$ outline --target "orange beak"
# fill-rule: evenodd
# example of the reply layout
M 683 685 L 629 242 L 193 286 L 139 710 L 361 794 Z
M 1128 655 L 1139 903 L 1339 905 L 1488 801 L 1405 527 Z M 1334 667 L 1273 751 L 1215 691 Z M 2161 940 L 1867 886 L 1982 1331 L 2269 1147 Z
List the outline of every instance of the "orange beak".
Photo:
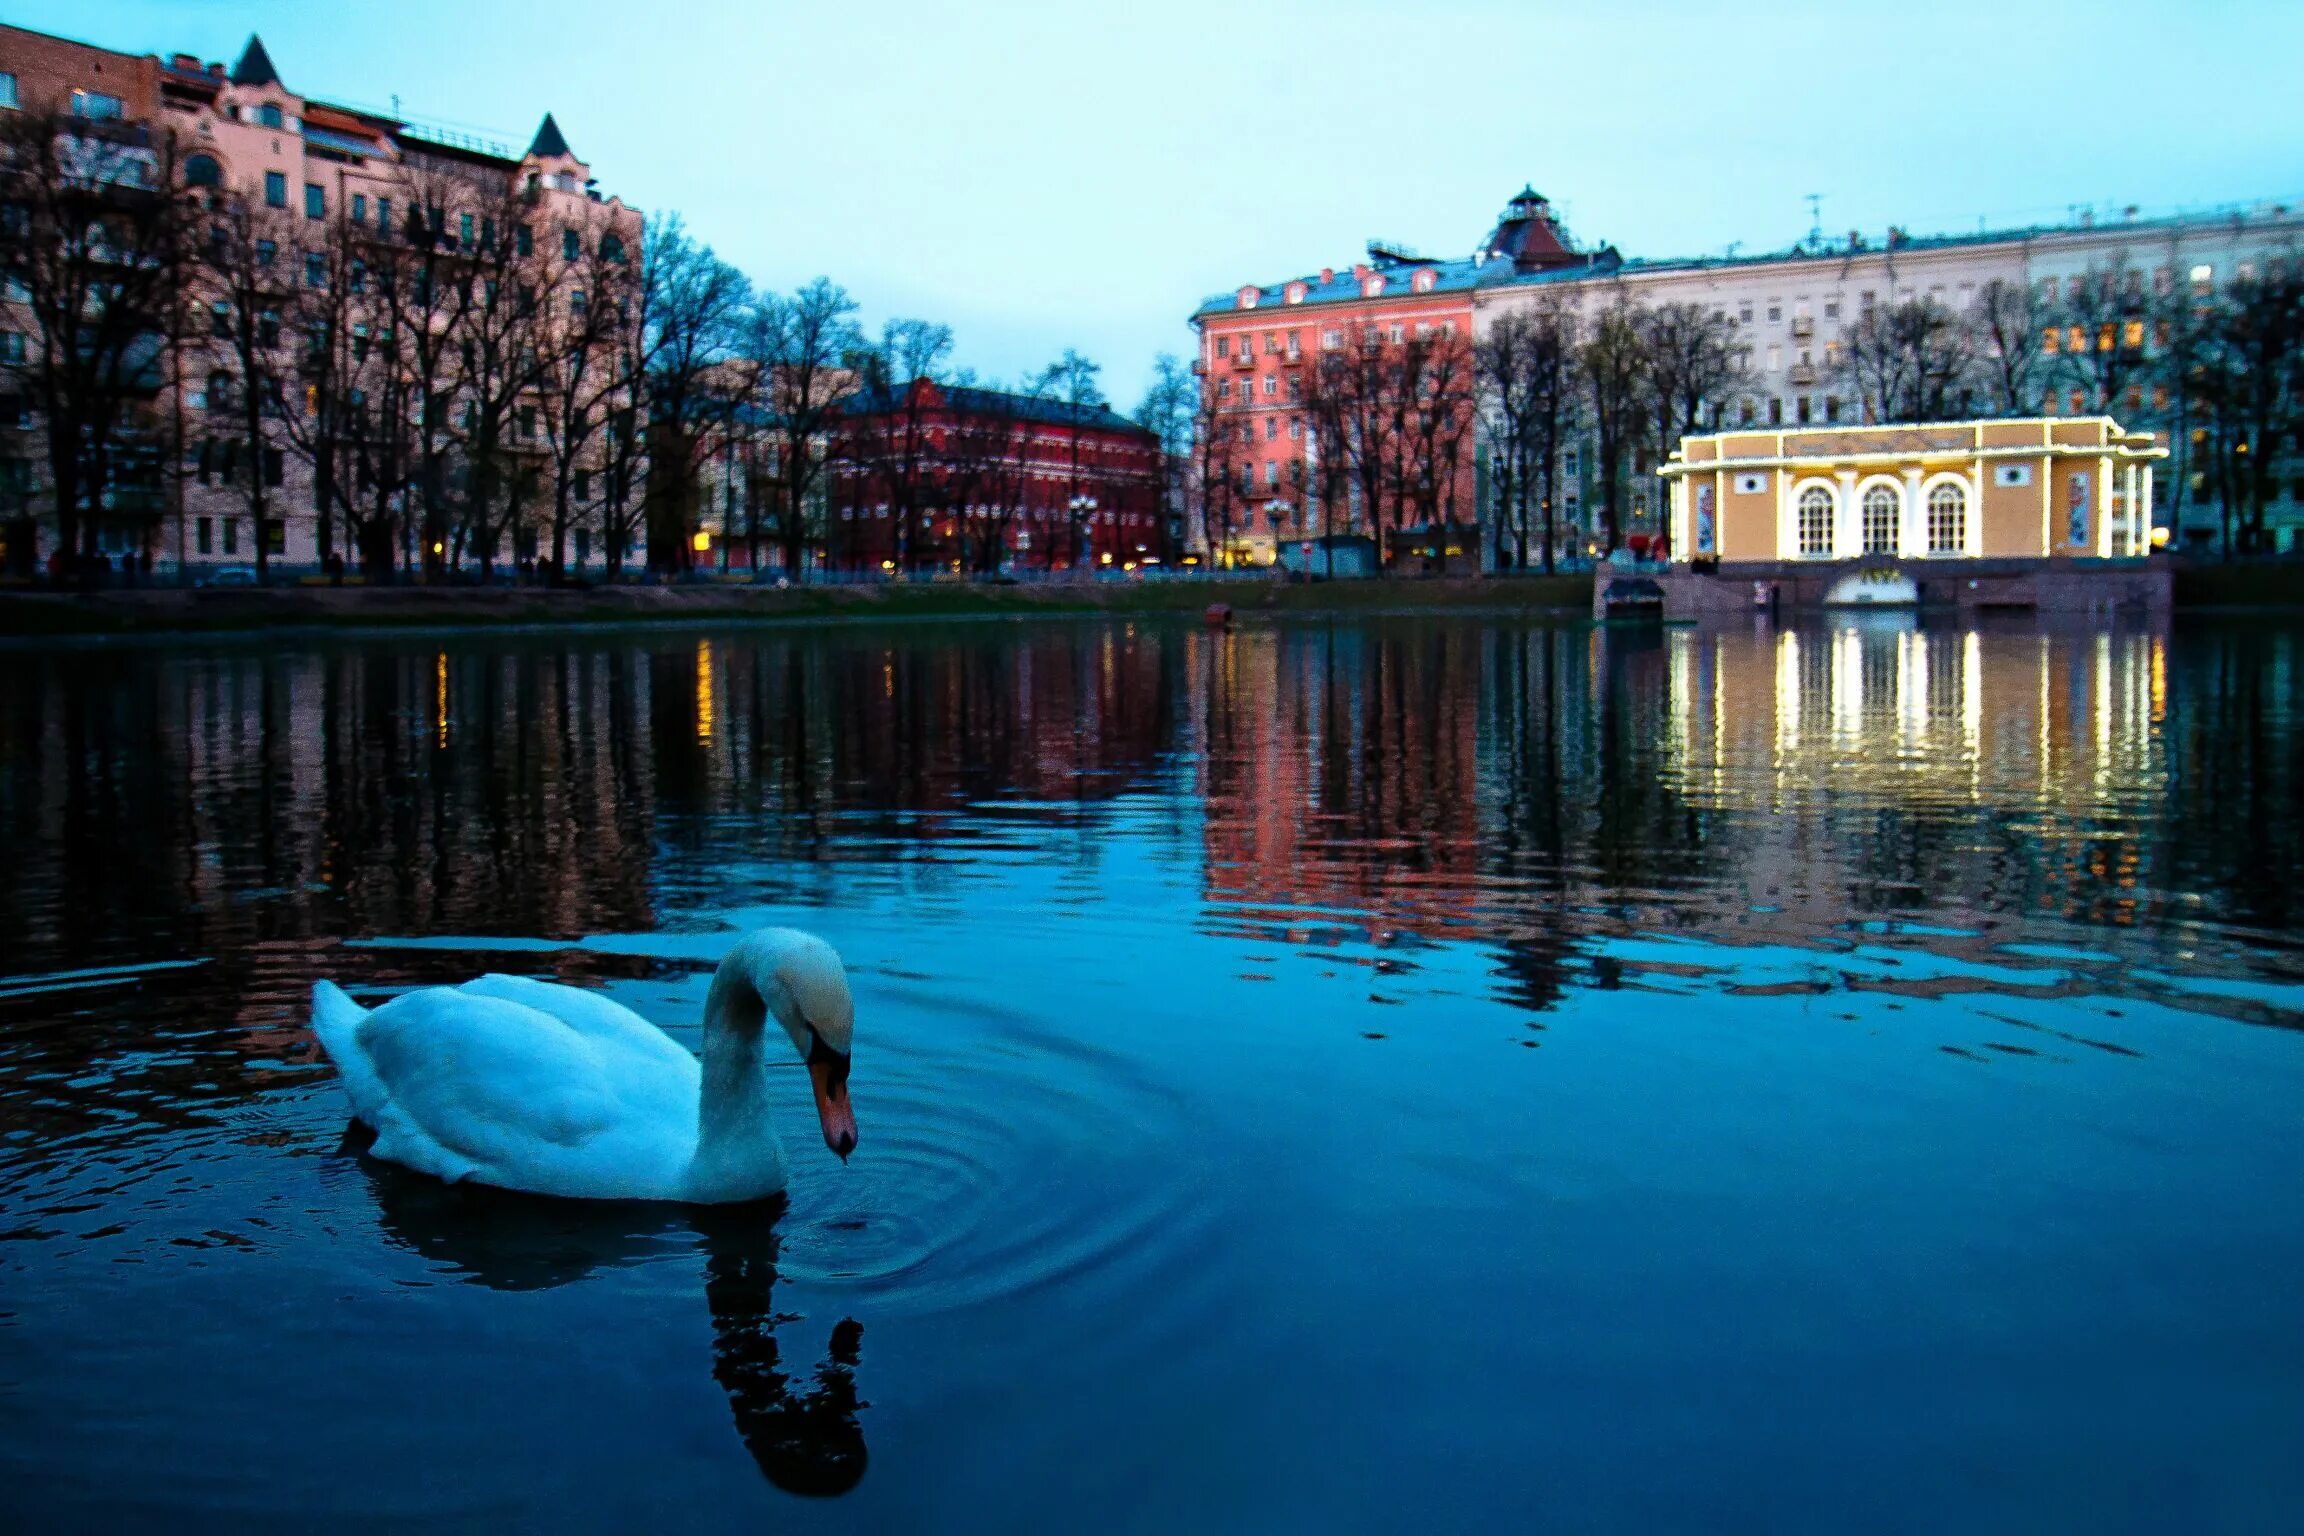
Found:
M 847 1089 L 848 1059 L 819 1049 L 812 1054 L 807 1064 L 826 1145 L 844 1161 L 857 1145 L 857 1132 Z

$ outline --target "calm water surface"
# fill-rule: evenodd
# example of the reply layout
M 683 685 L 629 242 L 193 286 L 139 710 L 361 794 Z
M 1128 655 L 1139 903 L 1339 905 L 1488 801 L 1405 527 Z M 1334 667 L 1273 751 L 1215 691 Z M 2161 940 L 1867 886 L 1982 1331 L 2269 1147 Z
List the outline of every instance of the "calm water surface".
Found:
M 2304 952 L 2304 631 L 1835 628 L 1628 633 L 1456 619 L 1203 630 L 1104 623 L 6 653 L 0 665 L 0 1518 L 15 1529 L 114 1524 L 742 1529 L 2275 1530 L 2304 1513 Z M 820 930 L 848 956 L 859 996 L 856 1159 L 822 1153 L 796 1062 L 781 1090 L 794 1179 L 787 1209 L 591 1208 L 443 1187 L 367 1160 L 305 1025 L 310 981 L 333 975 L 366 999 L 497 969 L 597 986 L 694 1044 L 708 971 L 737 929 L 775 921 Z

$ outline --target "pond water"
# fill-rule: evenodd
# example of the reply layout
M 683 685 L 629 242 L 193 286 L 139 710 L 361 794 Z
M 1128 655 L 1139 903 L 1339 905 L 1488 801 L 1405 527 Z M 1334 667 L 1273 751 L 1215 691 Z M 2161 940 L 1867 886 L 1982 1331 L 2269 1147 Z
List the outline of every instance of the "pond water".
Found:
M 0 659 L 0 1517 L 14 1529 L 119 1524 L 915 1529 L 2290 1529 L 2304 1502 L 2304 952 L 2304 633 L 2292 628 L 1612 630 L 1467 618 L 1198 627 L 1101 622 L 17 651 Z M 788 1206 L 713 1211 L 539 1202 L 436 1184 L 367 1159 L 306 1025 L 310 982 L 335 976 L 365 1000 L 496 969 L 598 987 L 694 1045 L 708 969 L 740 929 L 805 925 L 845 953 L 858 995 L 855 1158 L 823 1152 L 797 1061 L 777 1079 L 793 1174 Z

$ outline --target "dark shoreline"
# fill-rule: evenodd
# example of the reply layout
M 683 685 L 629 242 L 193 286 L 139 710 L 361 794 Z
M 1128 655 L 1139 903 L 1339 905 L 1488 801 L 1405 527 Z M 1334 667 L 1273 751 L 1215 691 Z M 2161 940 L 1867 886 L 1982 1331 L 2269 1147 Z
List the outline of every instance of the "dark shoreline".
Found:
M 362 631 L 403 634 L 432 630 L 525 631 L 741 624 L 848 623 L 1000 617 L 1199 615 L 1213 603 L 1229 604 L 1241 617 L 1289 613 L 1403 613 L 1482 610 L 1590 614 L 1591 578 L 1580 575 L 1296 583 L 1265 580 L 1017 585 L 935 583 L 777 588 L 712 584 L 596 587 L 590 589 L 430 587 L 163 588 L 72 594 L 26 590 L 0 591 L 0 641 Z

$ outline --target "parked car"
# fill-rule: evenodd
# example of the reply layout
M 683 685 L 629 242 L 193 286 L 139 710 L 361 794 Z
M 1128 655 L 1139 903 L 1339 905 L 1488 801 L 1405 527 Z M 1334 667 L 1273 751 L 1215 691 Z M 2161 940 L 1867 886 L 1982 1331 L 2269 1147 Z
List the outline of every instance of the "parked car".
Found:
M 208 587 L 253 587 L 258 585 L 257 574 L 253 567 L 245 565 L 220 566 L 203 577 L 199 584 Z

